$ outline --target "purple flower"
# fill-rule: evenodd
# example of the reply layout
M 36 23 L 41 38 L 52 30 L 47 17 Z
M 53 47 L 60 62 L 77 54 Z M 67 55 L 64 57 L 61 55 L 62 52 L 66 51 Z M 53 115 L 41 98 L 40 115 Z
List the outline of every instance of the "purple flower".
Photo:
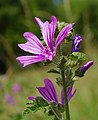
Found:
M 72 47 L 71 51 L 74 52 L 78 52 L 79 50 L 79 46 L 82 40 L 81 36 L 79 36 L 76 34 L 73 39 Z
M 23 34 L 24 38 L 28 41 L 24 44 L 18 44 L 19 47 L 23 50 L 32 54 L 34 55 L 25 56 L 21 56 L 16 58 L 16 60 L 21 61 L 19 62 L 23 64 L 23 68 L 24 67 L 30 64 L 42 61 L 48 60 L 52 61 L 56 53 L 56 51 L 59 45 L 64 39 L 68 34 L 68 33 L 71 29 L 72 28 L 72 24 L 69 24 L 62 29 L 58 35 L 55 41 L 54 40 L 54 36 L 57 24 L 57 20 L 55 16 L 52 16 L 51 19 L 51 23 L 50 23 L 47 21 L 43 23 L 39 18 L 35 17 L 35 20 L 39 27 L 40 27 L 42 35 L 46 45 L 44 47 L 43 45 L 39 39 L 34 34 L 30 32 L 26 32 Z
M 90 61 L 88 62 L 84 65 L 79 68 L 79 71 L 84 74 L 93 64 L 93 61 Z
M 15 104 L 15 100 L 14 99 L 11 95 L 7 94 L 5 94 L 4 97 L 5 100 L 8 104 L 13 105 Z
M 20 85 L 16 83 L 12 85 L 12 91 L 16 93 L 18 93 L 20 90 Z
M 45 79 L 44 82 L 45 86 L 43 87 L 37 87 L 38 90 L 41 95 L 49 102 L 55 102 L 57 105 L 60 104 L 64 105 L 64 92 L 62 89 L 61 96 L 61 103 L 58 102 L 58 99 L 56 91 L 53 84 L 49 79 Z M 72 93 L 72 84 L 69 88 L 68 86 L 67 92 L 68 100 L 69 102 L 70 100 L 74 94 L 75 94 L 76 90 Z M 32 97 L 33 97 L 33 96 L 32 95 Z

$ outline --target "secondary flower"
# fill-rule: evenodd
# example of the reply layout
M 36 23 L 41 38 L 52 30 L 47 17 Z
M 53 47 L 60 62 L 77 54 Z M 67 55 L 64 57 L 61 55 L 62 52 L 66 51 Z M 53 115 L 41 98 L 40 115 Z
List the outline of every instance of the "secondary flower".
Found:
M 78 52 L 79 50 L 79 46 L 82 40 L 81 36 L 79 36 L 76 34 L 73 39 L 72 47 L 71 51 L 74 52 Z
M 4 97 L 5 100 L 8 104 L 13 105 L 15 104 L 15 101 L 13 97 L 9 94 L 5 94 Z
M 51 23 L 50 23 L 47 21 L 43 23 L 39 18 L 35 17 L 35 20 L 39 27 L 40 27 L 42 35 L 46 45 L 44 47 L 43 45 L 39 39 L 34 34 L 30 32 L 26 32 L 23 34 L 24 38 L 28 41 L 24 44 L 18 44 L 19 47 L 23 50 L 32 54 L 34 55 L 22 56 L 15 58 L 22 63 L 24 67 L 30 64 L 42 61 L 48 60 L 52 61 L 56 53 L 56 51 L 59 45 L 64 39 L 68 34 L 68 33 L 71 29 L 72 28 L 72 24 L 69 24 L 62 29 L 58 35 L 55 41 L 54 40 L 54 36 L 57 24 L 57 20 L 55 16 L 52 16 L 51 19 Z
M 64 92 L 62 89 L 61 96 L 61 103 L 58 102 L 58 99 L 56 91 L 53 84 L 49 79 L 45 79 L 44 82 L 45 86 L 43 87 L 37 87 L 38 90 L 41 95 L 49 102 L 55 102 L 57 105 L 60 104 L 64 105 L 65 104 L 64 101 Z M 73 93 L 72 92 L 72 86 L 74 85 L 72 85 L 68 87 L 67 91 L 68 101 L 70 101 L 70 100 L 75 93 L 76 91 L 75 89 Z M 29 100 L 33 100 L 36 98 L 34 96 L 30 96 L 29 99 Z
M 20 88 L 21 89 L 19 84 L 18 83 L 14 83 L 12 86 L 12 90 L 15 94 L 16 93 L 20 92 Z

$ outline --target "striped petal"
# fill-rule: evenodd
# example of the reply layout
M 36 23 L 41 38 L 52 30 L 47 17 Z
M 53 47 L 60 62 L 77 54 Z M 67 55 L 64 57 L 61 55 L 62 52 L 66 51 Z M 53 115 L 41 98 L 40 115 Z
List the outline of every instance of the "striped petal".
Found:
M 25 39 L 31 43 L 32 45 L 33 46 L 38 49 L 43 49 L 44 47 L 41 42 L 33 33 L 29 32 L 25 32 L 23 35 Z
M 37 56 L 21 56 L 16 58 L 16 60 L 17 60 L 24 65 L 22 66 L 24 67 L 30 64 L 35 63 L 42 61 L 46 59 L 44 56 L 39 55 Z
M 44 81 L 45 87 L 39 87 L 37 88 L 41 95 L 49 102 L 54 102 L 52 101 L 56 102 L 57 105 L 58 103 L 57 94 L 53 84 L 49 79 L 45 79 Z
M 42 28 L 42 32 L 43 38 L 47 46 L 52 50 L 53 48 L 53 40 L 51 38 L 51 30 L 50 25 L 48 21 L 46 21 L 43 26 Z
M 35 20 L 38 25 L 40 28 L 41 30 L 42 28 L 44 23 L 39 19 L 40 18 L 35 17 Z
M 63 28 L 58 35 L 56 39 L 56 40 L 55 44 L 56 50 L 59 45 L 64 39 L 68 34 L 68 33 L 71 29 L 72 25 L 70 24 L 69 24 Z
M 52 52 L 53 52 L 53 44 L 54 34 L 56 29 L 57 21 L 55 16 L 52 16 L 51 19 L 52 22 L 49 24 L 49 23 L 47 20 L 44 24 L 42 30 L 42 34 L 45 42 L 48 47 L 49 47 Z
M 55 16 L 52 16 L 51 19 L 52 22 L 50 23 L 51 33 L 51 39 L 53 40 L 56 28 L 57 24 L 57 20 Z M 51 42 L 52 42 L 52 41 L 51 40 Z
M 40 54 L 44 51 L 43 50 L 42 48 L 38 46 L 33 46 L 35 45 L 28 41 L 24 44 L 18 44 L 19 47 L 23 50 L 30 53 L 36 54 Z

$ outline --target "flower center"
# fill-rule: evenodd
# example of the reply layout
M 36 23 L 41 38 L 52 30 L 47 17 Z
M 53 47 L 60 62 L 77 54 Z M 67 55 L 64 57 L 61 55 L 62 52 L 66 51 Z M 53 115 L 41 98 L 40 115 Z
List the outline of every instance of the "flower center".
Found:
M 44 50 L 44 52 L 43 52 L 45 57 L 47 58 L 45 59 L 50 59 L 48 60 L 52 61 L 56 52 L 53 50 L 53 53 L 50 48 L 46 47 Z

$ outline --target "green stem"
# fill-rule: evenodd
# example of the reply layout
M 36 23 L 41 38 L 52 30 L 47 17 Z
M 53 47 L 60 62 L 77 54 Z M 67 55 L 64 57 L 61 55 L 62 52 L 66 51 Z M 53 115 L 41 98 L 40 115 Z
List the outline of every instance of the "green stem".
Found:
M 61 119 L 59 117 L 53 108 L 52 109 L 52 110 L 58 120 Z
M 61 70 L 62 81 L 63 83 L 64 95 L 65 104 L 66 116 L 66 120 L 70 120 L 69 108 L 68 104 L 67 91 L 67 85 L 65 79 L 64 70 Z
M 62 115 L 51 106 L 51 108 L 55 116 L 55 119 L 53 120 L 63 120 L 63 119 Z

